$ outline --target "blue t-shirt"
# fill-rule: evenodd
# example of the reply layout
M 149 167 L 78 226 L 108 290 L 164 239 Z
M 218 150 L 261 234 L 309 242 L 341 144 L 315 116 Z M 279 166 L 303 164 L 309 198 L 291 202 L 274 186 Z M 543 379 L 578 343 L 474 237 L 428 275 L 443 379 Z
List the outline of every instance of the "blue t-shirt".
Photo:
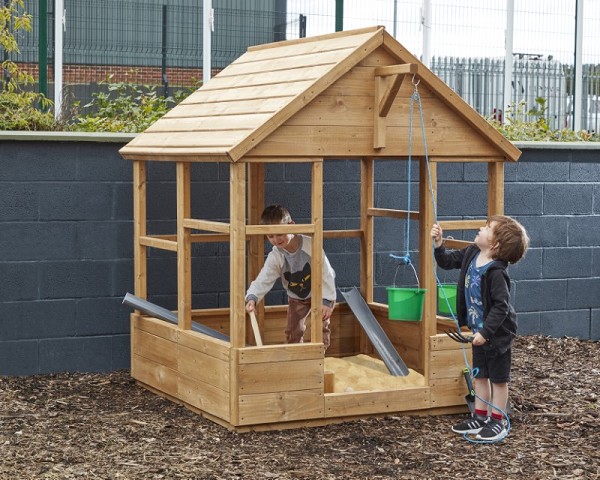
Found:
M 467 324 L 474 334 L 481 330 L 483 326 L 484 315 L 481 288 L 481 279 L 483 275 L 492 262 L 489 262 L 481 267 L 477 267 L 476 263 L 479 253 L 471 261 L 465 277 L 465 299 L 467 311 Z

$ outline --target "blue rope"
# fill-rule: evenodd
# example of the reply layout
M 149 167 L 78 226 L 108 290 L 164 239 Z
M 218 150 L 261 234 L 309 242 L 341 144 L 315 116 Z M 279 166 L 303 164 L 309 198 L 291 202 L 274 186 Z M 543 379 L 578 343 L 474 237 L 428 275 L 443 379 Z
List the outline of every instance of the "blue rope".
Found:
M 420 121 L 427 169 L 430 194 L 432 201 L 434 217 L 434 223 L 438 224 L 437 213 L 437 207 L 434 194 L 426 138 L 424 121 L 421 101 L 417 86 L 419 82 L 414 83 L 414 91 L 410 99 L 409 144 L 409 165 L 408 170 L 410 173 L 410 165 L 412 150 L 412 127 L 413 105 L 415 100 L 419 108 Z M 472 438 L 465 434 L 463 436 L 466 440 L 472 443 L 497 443 L 503 440 L 508 434 L 511 428 L 510 420 L 507 412 L 473 392 L 476 397 L 488 406 L 500 412 L 506 420 L 506 434 L 501 439 L 495 440 L 479 440 Z M 465 365 L 472 379 L 477 377 L 479 372 L 478 369 L 472 369 L 467 356 L 466 344 L 461 346 Z M 458 330 L 460 326 L 443 288 L 441 288 L 444 299 Z M 434 266 L 434 272 L 437 286 L 441 287 L 442 285 Z M 410 181 L 409 183 L 409 212 L 410 210 Z M 435 265 L 435 260 L 432 264 Z

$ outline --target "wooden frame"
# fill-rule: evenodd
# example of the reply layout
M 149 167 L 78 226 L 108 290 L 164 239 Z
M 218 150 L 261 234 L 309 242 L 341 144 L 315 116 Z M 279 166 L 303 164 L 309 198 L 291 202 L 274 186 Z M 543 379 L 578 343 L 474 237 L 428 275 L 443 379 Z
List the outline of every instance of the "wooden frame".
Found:
M 516 160 L 520 153 L 379 26 L 253 48 L 120 151 L 133 162 L 134 229 L 134 283 L 136 295 L 147 299 L 147 248 L 177 252 L 178 325 L 172 325 L 134 312 L 131 316 L 131 346 L 132 376 L 145 387 L 183 404 L 223 426 L 240 431 L 318 425 L 371 415 L 395 412 L 436 414 L 466 411 L 462 347 L 441 333 L 449 320 L 438 315 L 430 230 L 435 220 L 434 206 L 437 202 L 437 164 L 444 162 L 479 162 L 488 164 L 488 215 L 501 214 L 504 208 L 504 162 Z M 360 242 L 360 292 L 402 358 L 422 381 L 417 385 L 385 390 L 349 392 L 332 391 L 335 372 L 325 371 L 325 353 L 322 341 L 322 251 L 324 238 L 358 238 Z M 263 345 L 257 345 L 243 306 L 247 284 L 256 277 L 264 262 L 264 235 L 271 233 L 301 233 L 313 237 L 312 294 L 310 341 L 294 345 L 281 344 L 287 307 L 257 305 L 258 326 Z M 374 233 L 376 217 L 418 221 L 420 287 L 427 289 L 421 322 L 396 322 L 388 320 L 388 306 L 374 302 Z M 379 159 L 401 159 L 407 156 L 408 99 L 415 88 L 402 80 L 406 75 L 416 76 L 428 117 L 429 164 L 417 137 L 412 154 L 420 162 L 418 212 L 375 207 L 375 165 Z M 297 163 L 311 165 L 310 223 L 287 226 L 260 225 L 260 215 L 265 205 L 265 163 Z M 358 229 L 329 231 L 323 229 L 323 164 L 341 157 L 360 160 L 360 225 Z M 229 308 L 193 310 L 191 244 L 198 242 L 230 242 Z M 177 231 L 172 235 L 148 235 L 146 225 L 146 162 L 165 161 L 176 163 Z M 191 218 L 191 162 L 227 162 L 230 180 L 228 222 Z M 375 356 L 373 346 L 346 305 L 339 304 L 332 318 L 332 342 L 326 356 L 342 357 L 363 354 Z M 486 222 L 482 219 L 439 221 L 446 231 L 476 229 Z M 190 330 L 193 321 L 229 335 L 229 343 Z M 469 242 L 447 240 L 447 244 L 462 248 Z

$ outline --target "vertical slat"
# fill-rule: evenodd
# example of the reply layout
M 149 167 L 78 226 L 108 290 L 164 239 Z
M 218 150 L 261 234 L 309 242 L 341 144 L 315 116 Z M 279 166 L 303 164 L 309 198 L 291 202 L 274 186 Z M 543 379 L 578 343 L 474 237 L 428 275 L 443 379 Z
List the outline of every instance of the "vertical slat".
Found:
M 374 218 L 367 215 L 368 208 L 374 208 L 374 162 L 373 158 L 362 158 L 361 163 L 360 226 L 362 234 L 360 253 L 360 279 L 361 281 L 360 290 L 367 303 L 373 302 L 373 254 Z
M 387 116 L 380 116 L 379 111 L 379 104 L 386 90 L 386 80 L 380 76 L 376 76 L 374 79 L 374 104 L 373 109 L 374 121 L 374 132 L 373 147 L 374 149 L 385 148 L 386 144 L 386 136 Z
M 191 299 L 192 295 L 191 278 L 191 231 L 183 226 L 183 220 L 191 217 L 191 202 L 190 190 L 191 186 L 190 175 L 190 164 L 186 162 L 177 162 L 176 170 L 177 188 L 177 243 L 178 247 L 177 254 L 178 298 L 178 324 L 180 329 L 187 330 L 191 329 Z
M 264 163 L 248 163 L 249 172 L 248 185 L 248 223 L 252 225 L 259 224 L 262 211 L 264 208 Z M 248 265 L 248 285 L 256 278 L 264 263 L 264 236 L 252 235 L 249 240 Z M 264 331 L 264 302 L 260 302 L 256 309 L 257 319 L 260 331 Z
M 246 200 L 246 164 L 240 162 L 230 164 L 230 253 L 230 319 L 231 323 L 230 330 L 231 344 L 233 348 L 240 348 L 245 346 L 245 310 L 244 306 L 246 270 L 245 234 L 246 220 L 245 212 Z
M 360 249 L 360 290 L 367 303 L 372 303 L 374 299 L 373 290 L 374 226 L 374 218 L 367 214 L 368 209 L 374 207 L 374 158 L 361 158 L 361 181 L 360 204 L 360 227 L 362 234 Z M 359 344 L 360 352 L 367 354 L 373 352 L 373 348 L 363 328 L 359 330 Z
M 504 214 L 504 162 L 490 162 L 488 165 L 488 216 Z
M 322 299 L 323 255 L 323 166 L 322 158 L 312 164 L 312 193 L 311 200 L 312 222 L 314 226 L 314 232 L 312 244 L 311 289 L 311 341 L 315 343 L 320 343 L 323 341 L 322 324 Z
M 140 237 L 146 235 L 146 221 L 147 223 L 146 202 L 146 161 L 133 161 L 133 205 L 134 227 L 134 287 L 135 295 L 143 299 L 147 299 L 147 247 L 140 244 Z
M 419 229 L 419 277 L 421 281 L 421 288 L 427 289 L 423 311 L 421 326 L 421 337 L 420 342 L 421 360 L 425 378 L 429 378 L 429 338 L 437 333 L 436 307 L 437 297 L 437 289 L 435 277 L 433 273 L 434 268 L 433 251 L 433 240 L 430 236 L 430 232 L 435 220 L 434 206 L 436 202 L 437 192 L 437 164 L 434 160 L 429 162 L 429 170 L 425 159 L 420 159 L 420 169 L 419 210 L 420 214 Z

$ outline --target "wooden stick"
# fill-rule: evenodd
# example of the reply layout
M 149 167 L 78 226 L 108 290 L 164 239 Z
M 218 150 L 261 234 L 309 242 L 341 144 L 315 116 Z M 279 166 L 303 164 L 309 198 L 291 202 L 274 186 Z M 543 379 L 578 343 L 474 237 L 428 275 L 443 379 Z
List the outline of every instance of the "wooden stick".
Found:
M 263 346 L 263 345 L 259 329 L 257 320 L 254 312 L 249 312 L 250 317 L 251 321 L 251 324 L 255 339 L 256 345 L 257 346 Z

